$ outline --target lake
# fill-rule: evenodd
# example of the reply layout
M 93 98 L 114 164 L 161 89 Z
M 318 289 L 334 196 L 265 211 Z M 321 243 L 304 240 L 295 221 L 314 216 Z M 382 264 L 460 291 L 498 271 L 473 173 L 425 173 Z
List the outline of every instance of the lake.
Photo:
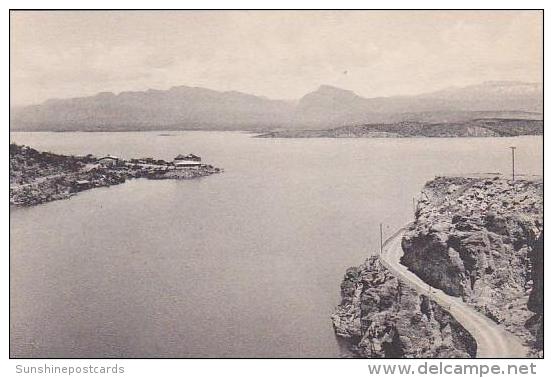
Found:
M 125 158 L 148 157 L 171 159 L 179 153 L 196 153 L 206 162 L 225 169 L 225 173 L 188 181 L 132 179 L 125 184 L 83 192 L 67 200 L 57 201 L 29 208 L 11 209 L 10 230 L 10 348 L 12 357 L 337 357 L 345 355 L 334 336 L 330 315 L 340 299 L 340 283 L 347 267 L 361 264 L 368 255 L 379 251 L 379 223 L 383 223 L 385 236 L 413 218 L 413 200 L 426 181 L 437 175 L 482 172 L 511 173 L 511 146 L 517 146 L 517 173 L 542 174 L 542 137 L 429 139 L 258 139 L 242 132 L 181 132 L 73 133 L 11 133 L 12 141 L 43 150 L 66 154 L 114 154 Z

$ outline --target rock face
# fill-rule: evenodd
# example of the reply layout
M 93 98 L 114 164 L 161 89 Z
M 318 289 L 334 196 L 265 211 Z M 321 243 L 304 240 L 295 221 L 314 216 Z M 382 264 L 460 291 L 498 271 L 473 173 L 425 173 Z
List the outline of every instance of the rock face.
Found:
M 374 255 L 361 266 L 348 269 L 341 286 L 342 301 L 332 317 L 336 335 L 345 341 L 353 353 L 359 357 L 382 358 L 410 357 L 429 358 L 475 357 L 476 353 L 476 342 L 468 332 L 444 309 L 425 295 L 420 295 L 392 275 Z
M 504 179 L 494 178 L 451 178 L 439 177 L 425 185 L 416 213 L 416 221 L 404 237 L 402 244 L 404 252 L 402 263 L 428 283 L 451 295 L 462 297 L 464 301 L 474 305 L 477 309 L 518 336 L 539 355 L 543 347 L 543 271 L 543 182 L 519 180 L 514 183 Z
M 535 337 L 535 343 L 534 347 L 538 351 L 538 355 L 543 356 L 544 338 L 544 299 L 543 282 L 544 278 L 543 231 L 536 242 L 530 254 L 530 260 L 532 268 L 531 272 L 532 282 L 532 288 L 528 303 L 528 308 L 536 314 L 526 322 L 527 327 Z

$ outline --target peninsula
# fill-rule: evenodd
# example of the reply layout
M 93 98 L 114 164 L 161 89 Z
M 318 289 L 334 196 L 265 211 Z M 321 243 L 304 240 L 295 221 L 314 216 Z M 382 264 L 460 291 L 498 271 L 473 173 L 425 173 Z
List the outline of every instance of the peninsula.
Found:
M 486 118 L 452 122 L 448 121 L 436 122 L 406 121 L 387 123 L 377 123 L 341 126 L 329 129 L 315 130 L 289 130 L 275 131 L 257 135 L 261 138 L 398 138 L 421 137 L 509 137 L 527 135 L 543 135 L 543 120 L 529 119 L 518 119 Z
M 30 206 L 60 199 L 68 198 L 81 191 L 124 183 L 128 179 L 138 178 L 157 179 L 189 179 L 202 177 L 221 172 L 221 169 L 201 162 L 201 158 L 193 154 L 185 155 L 178 155 L 173 161 L 157 160 L 150 157 L 145 158 L 125 160 L 112 155 L 97 157 L 92 155 L 80 156 L 70 156 L 38 151 L 30 147 L 10 143 L 10 205 L 19 206 Z

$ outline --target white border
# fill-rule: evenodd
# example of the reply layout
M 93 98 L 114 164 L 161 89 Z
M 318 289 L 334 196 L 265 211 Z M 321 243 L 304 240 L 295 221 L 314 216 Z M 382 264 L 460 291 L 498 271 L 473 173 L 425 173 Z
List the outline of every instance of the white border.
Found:
M 0 334 L 2 341 L 0 345 L 0 376 L 5 377 L 23 376 L 15 373 L 15 366 L 21 364 L 38 366 L 45 363 L 61 365 L 112 365 L 116 363 L 126 368 L 125 374 L 118 376 L 141 377 L 154 377 L 217 376 L 265 377 L 300 376 L 334 377 L 369 376 L 367 365 L 371 360 L 108 360 L 8 360 L 9 337 L 8 316 L 9 312 L 8 299 L 8 258 L 9 254 L 8 237 L 9 233 L 8 202 L 8 169 L 7 159 L 9 114 L 8 107 L 9 94 L 8 79 L 9 66 L 8 57 L 8 8 L 70 8 L 74 9 L 93 8 L 189 8 L 193 9 L 216 8 L 262 9 L 281 8 L 342 8 L 407 9 L 415 7 L 425 9 L 439 8 L 454 9 L 489 9 L 500 8 L 545 9 L 545 42 L 544 67 L 551 67 L 551 28 L 553 8 L 553 1 L 416 1 L 394 1 L 370 2 L 354 0 L 309 2 L 296 0 L 268 1 L 261 2 L 252 0 L 230 1 L 218 1 L 212 0 L 180 2 L 163 0 L 151 1 L 70 1 L 66 0 L 54 1 L 35 1 L 3 1 L 0 19 L 3 36 L 1 40 L 4 57 L 2 61 L 1 79 L 3 84 L 1 113 L 5 130 L 1 134 L 1 151 L 4 161 L 1 167 L 1 194 L 5 200 L 2 203 L 2 238 L 2 288 L 0 292 L 0 299 L 3 306 L 0 316 Z M 553 371 L 552 326 L 546 321 L 545 349 L 546 360 L 533 360 L 537 365 L 538 377 L 545 376 L 547 371 Z M 546 121 L 551 117 L 551 72 L 547 69 L 545 77 L 545 113 Z M 552 271 L 553 259 L 547 256 L 551 243 L 547 237 L 545 243 L 546 259 L 546 272 Z M 544 147 L 546 177 L 549 177 L 551 152 Z M 546 123 L 545 147 L 550 146 L 552 132 Z M 551 318 L 552 309 L 551 301 L 546 301 L 545 313 Z M 546 279 L 545 293 L 552 293 L 551 279 Z M 553 192 L 546 181 L 546 198 L 553 198 Z M 547 215 L 551 213 L 551 203 L 548 199 L 545 203 Z M 374 362 L 391 364 L 399 362 L 393 360 L 374 361 Z M 415 365 L 421 361 L 413 361 L 401 360 Z M 504 360 L 499 364 L 505 364 L 509 362 Z M 472 362 L 482 363 L 483 359 Z M 471 362 L 467 360 L 457 362 Z M 524 362 L 520 360 L 512 362 Z

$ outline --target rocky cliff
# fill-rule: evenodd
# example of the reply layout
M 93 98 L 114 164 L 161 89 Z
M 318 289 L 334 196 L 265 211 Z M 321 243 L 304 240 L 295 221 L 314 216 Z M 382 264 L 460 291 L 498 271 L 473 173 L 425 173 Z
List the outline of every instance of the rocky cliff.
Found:
M 341 286 L 342 301 L 332 318 L 336 334 L 339 338 L 344 340 L 355 356 L 377 358 L 422 357 L 429 358 L 474 357 L 476 353 L 476 343 L 472 336 L 444 309 L 425 295 L 420 295 L 392 275 L 374 255 L 361 266 L 348 269 Z
M 543 182 L 539 180 L 518 180 L 514 182 L 498 178 L 439 177 L 425 185 L 417 208 L 415 222 L 405 235 L 402 244 L 404 252 L 402 263 L 425 281 L 451 295 L 459 296 L 496 322 L 521 338 L 533 351 L 534 355 L 541 355 L 543 348 Z

